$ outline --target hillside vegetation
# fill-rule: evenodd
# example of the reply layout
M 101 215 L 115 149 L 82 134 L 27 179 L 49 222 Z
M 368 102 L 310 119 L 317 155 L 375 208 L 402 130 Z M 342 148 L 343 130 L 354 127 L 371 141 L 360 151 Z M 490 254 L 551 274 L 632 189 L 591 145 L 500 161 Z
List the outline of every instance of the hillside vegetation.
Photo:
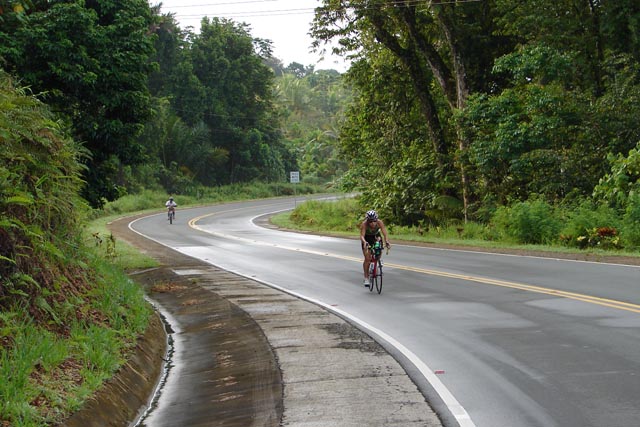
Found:
M 81 168 L 80 159 L 87 154 L 68 135 L 67 128 L 46 106 L 24 88 L 16 87 L 13 79 L 0 72 L 0 167 L 0 357 L 0 422 L 10 426 L 31 426 L 54 425 L 76 410 L 123 362 L 138 336 L 146 327 L 151 310 L 144 300 L 141 290 L 104 260 L 82 237 L 82 214 L 87 212 L 86 203 L 79 197 Z
M 563 0 L 518 1 L 510 0 L 399 2 L 356 0 L 345 2 L 324 2 L 316 11 L 312 32 L 321 47 L 324 42 L 333 42 L 336 50 L 354 59 L 345 77 L 355 94 L 340 131 L 340 150 L 349 165 L 342 181 L 347 189 L 361 191 L 364 204 L 379 209 L 387 220 L 402 226 L 443 226 L 452 220 L 489 224 L 502 207 L 519 212 L 547 204 L 551 209 L 600 216 L 601 209 L 612 209 L 615 217 L 637 222 L 640 163 L 640 40 L 638 30 L 640 3 L 636 0 L 593 1 Z M 598 227 L 618 228 L 614 222 L 598 221 Z M 577 230 L 567 237 L 577 238 L 588 230 Z

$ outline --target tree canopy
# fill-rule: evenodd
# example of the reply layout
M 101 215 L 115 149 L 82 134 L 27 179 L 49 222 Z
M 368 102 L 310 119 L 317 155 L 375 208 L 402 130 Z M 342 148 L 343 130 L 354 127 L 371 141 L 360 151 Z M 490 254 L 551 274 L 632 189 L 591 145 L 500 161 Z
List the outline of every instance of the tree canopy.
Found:
M 112 200 L 120 194 L 117 178 L 120 164 L 135 164 L 142 161 L 142 148 L 137 139 L 150 112 L 150 98 L 147 86 L 147 77 L 152 68 L 149 58 L 153 51 L 153 43 L 149 30 L 152 20 L 151 11 L 146 0 L 132 0 L 123 7 L 121 2 L 109 0 L 63 1 L 54 2 L 33 0 L 21 12 L 3 14 L 3 22 L 0 28 L 0 56 L 5 69 L 20 77 L 23 84 L 30 87 L 57 112 L 64 115 L 71 124 L 75 139 L 82 142 L 91 154 L 86 160 L 84 197 L 96 206 L 100 206 L 103 200 Z
M 300 170 L 311 179 L 341 181 L 347 189 L 363 190 L 364 198 L 399 223 L 453 219 L 482 219 L 502 205 L 539 196 L 553 202 L 576 202 L 591 195 L 615 194 L 622 166 L 632 164 L 640 133 L 640 41 L 638 35 L 640 7 L 635 0 L 545 0 L 530 3 L 517 0 L 431 1 L 354 0 L 347 3 L 325 0 L 318 6 L 311 30 L 319 49 L 324 42 L 353 61 L 346 75 L 294 62 L 286 66 L 272 56 L 270 41 L 253 37 L 249 25 L 221 18 L 203 18 L 198 33 L 181 29 L 173 16 L 141 0 L 123 3 L 110 0 L 0 1 L 0 64 L 41 98 L 68 124 L 74 138 L 86 148 L 83 195 L 94 207 L 144 185 L 158 185 L 170 192 L 188 191 L 199 185 L 212 186 L 237 182 L 286 180 L 288 170 Z
M 490 208 L 539 194 L 550 200 L 569 200 L 590 196 L 599 179 L 609 171 L 606 155 L 626 155 L 640 139 L 638 132 L 638 28 L 640 5 L 634 0 L 609 1 L 553 0 L 529 3 L 515 0 L 480 0 L 471 2 L 353 1 L 347 3 L 326 1 L 317 9 L 312 31 L 318 47 L 333 40 L 337 52 L 352 56 L 355 62 L 347 74 L 357 96 L 348 113 L 340 144 L 350 161 L 348 184 L 364 190 L 365 197 L 400 222 L 412 222 L 425 217 L 436 221 L 444 217 L 479 218 Z

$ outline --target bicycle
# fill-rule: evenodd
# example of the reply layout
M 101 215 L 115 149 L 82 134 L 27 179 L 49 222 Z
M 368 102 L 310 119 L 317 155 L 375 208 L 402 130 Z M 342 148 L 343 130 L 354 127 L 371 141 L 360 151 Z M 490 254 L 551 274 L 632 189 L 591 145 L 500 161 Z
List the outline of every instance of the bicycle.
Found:
M 173 206 L 169 207 L 168 208 L 168 219 L 170 223 L 171 224 L 172 224 L 175 218 L 175 207 Z
M 371 254 L 371 261 L 369 267 L 369 289 L 371 293 L 375 287 L 378 294 L 381 294 L 383 278 L 382 261 L 381 261 L 383 245 L 382 243 L 382 239 L 378 236 L 376 241 L 373 246 L 368 247 Z M 387 255 L 389 250 L 387 246 Z

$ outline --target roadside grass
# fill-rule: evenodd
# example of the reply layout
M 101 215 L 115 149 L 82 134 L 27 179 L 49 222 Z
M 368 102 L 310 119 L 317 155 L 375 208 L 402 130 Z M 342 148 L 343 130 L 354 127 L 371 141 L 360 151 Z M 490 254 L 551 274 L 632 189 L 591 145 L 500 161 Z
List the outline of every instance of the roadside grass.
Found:
M 82 247 L 78 249 L 82 259 L 76 261 L 85 267 L 84 279 L 92 284 L 84 295 L 66 295 L 59 305 L 47 308 L 61 324 L 48 328 L 38 324 L 19 305 L 0 312 L 0 417 L 0 425 L 15 427 L 35 427 L 59 425 L 70 415 L 81 408 L 85 401 L 103 385 L 123 364 L 148 324 L 153 308 L 145 301 L 143 290 L 126 275 L 127 270 L 156 267 L 157 261 L 143 254 L 136 248 L 113 236 L 107 227 L 108 223 L 123 216 L 124 213 L 98 217 L 86 223 L 83 230 Z M 141 203 L 133 198 L 125 206 L 126 210 L 156 204 L 164 195 L 154 194 Z M 65 333 L 50 329 L 63 328 Z
M 452 222 L 448 224 L 435 226 L 404 226 L 388 225 L 387 228 L 392 241 L 479 248 L 485 248 L 489 250 L 506 249 L 515 250 L 602 256 L 623 256 L 640 258 L 640 253 L 635 250 L 589 247 L 583 249 L 559 244 L 526 244 L 518 242 L 496 230 L 494 226 L 470 222 L 465 224 L 461 222 Z M 357 238 L 359 234 L 359 225 L 363 218 L 363 210 L 356 198 L 346 198 L 335 201 L 307 201 L 300 204 L 292 211 L 281 213 L 271 217 L 271 222 L 277 226 L 292 230 L 331 234 L 336 236 Z
M 80 407 L 126 360 L 128 352 L 135 346 L 137 338 L 145 329 L 152 311 L 139 286 L 135 285 L 120 269 L 116 268 L 92 247 L 84 249 L 86 259 L 82 261 L 92 270 L 91 278 L 93 285 L 86 293 L 61 301 L 59 307 L 50 307 L 60 318 L 60 324 L 47 328 L 37 324 L 18 306 L 0 313 L 0 335 L 3 344 L 0 348 L 0 421 L 13 427 L 24 427 L 57 425 Z M 66 331 L 61 334 L 57 329 Z
M 163 210 L 165 202 L 172 195 L 178 204 L 178 208 L 238 201 L 290 196 L 296 195 L 331 192 L 327 186 L 311 184 L 269 183 L 251 183 L 249 184 L 237 184 L 208 188 L 200 188 L 193 194 L 169 194 L 155 190 L 145 190 L 139 193 L 124 196 L 106 204 L 101 211 L 97 212 L 99 216 L 111 216 L 121 214 L 141 213 L 146 211 Z
M 122 218 L 122 214 L 103 216 L 89 222 L 85 227 L 84 239 L 87 246 L 93 246 L 100 255 L 111 264 L 124 271 L 157 267 L 159 264 L 156 260 L 144 254 L 137 249 L 126 242 L 115 237 L 108 229 L 108 224 L 113 221 Z M 157 209 L 147 211 L 152 212 L 157 211 Z M 145 211 L 141 211 L 137 213 L 142 213 Z

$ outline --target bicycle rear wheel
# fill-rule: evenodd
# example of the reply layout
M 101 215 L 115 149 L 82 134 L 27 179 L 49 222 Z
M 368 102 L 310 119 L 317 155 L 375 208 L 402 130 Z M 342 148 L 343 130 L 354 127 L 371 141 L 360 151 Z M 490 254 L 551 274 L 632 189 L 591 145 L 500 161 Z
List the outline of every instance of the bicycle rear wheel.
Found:
M 373 270 L 376 270 L 375 285 L 377 293 L 380 294 L 382 290 L 383 274 L 381 261 L 379 259 L 377 260 L 376 261 L 376 268 Z M 372 286 L 373 288 L 373 283 Z

